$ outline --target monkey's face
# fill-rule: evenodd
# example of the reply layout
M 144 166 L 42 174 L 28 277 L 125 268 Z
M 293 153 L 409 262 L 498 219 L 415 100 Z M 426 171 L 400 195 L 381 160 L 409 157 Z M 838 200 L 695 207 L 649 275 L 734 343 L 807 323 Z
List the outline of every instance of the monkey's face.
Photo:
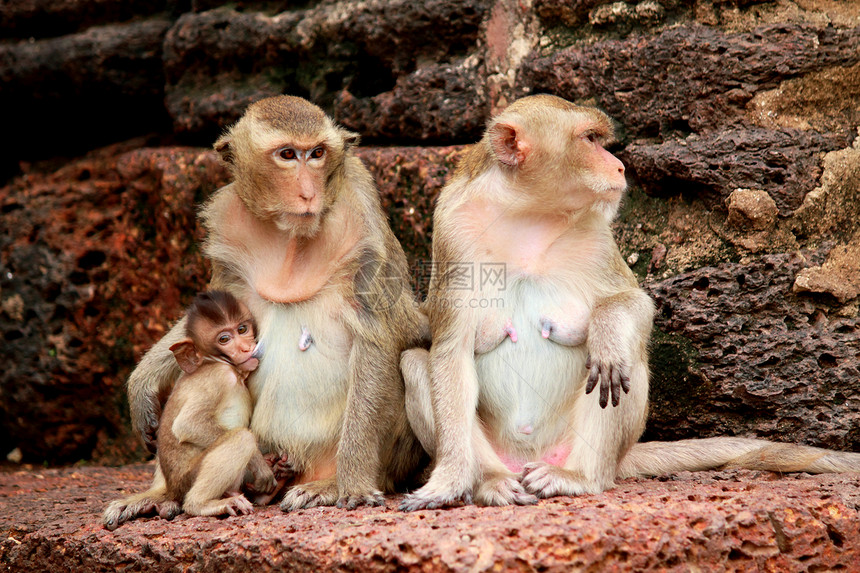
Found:
M 227 360 L 240 370 L 247 371 L 254 371 L 260 363 L 255 355 L 256 343 L 256 328 L 252 317 L 248 314 L 237 322 L 227 325 L 219 325 L 207 324 L 205 335 L 209 341 L 209 350 L 213 356 L 221 357 Z
M 626 189 L 625 167 L 622 162 L 604 148 L 612 139 L 612 131 L 607 118 L 594 113 L 591 118 L 575 123 L 569 133 L 570 140 L 567 150 L 567 162 L 573 175 L 570 193 L 587 193 L 593 200 L 617 203 Z
M 609 118 L 599 110 L 577 106 L 558 97 L 542 95 L 521 99 L 506 110 L 490 128 L 490 141 L 496 157 L 509 167 L 513 167 L 519 187 L 529 195 L 531 211 L 569 212 L 591 207 L 595 202 L 616 206 L 627 186 L 624 164 L 604 148 L 613 139 L 613 130 Z
M 273 197 L 274 208 L 278 214 L 274 221 L 281 230 L 287 231 L 291 230 L 300 235 L 309 235 L 315 233 L 324 210 L 331 204 L 331 198 L 327 197 L 326 185 L 330 151 L 330 147 L 326 141 L 304 140 L 293 139 L 284 142 L 268 152 L 269 158 L 274 167 L 272 171 L 273 187 L 278 190 L 277 197 Z
M 343 164 L 345 149 L 354 143 L 353 134 L 338 128 L 316 106 L 297 98 L 282 97 L 263 100 L 251 107 L 244 118 L 216 143 L 216 148 L 234 175 L 237 193 L 254 216 L 261 220 L 275 224 L 280 230 L 300 236 L 313 236 L 318 230 L 322 219 L 336 199 L 338 185 L 333 183 Z

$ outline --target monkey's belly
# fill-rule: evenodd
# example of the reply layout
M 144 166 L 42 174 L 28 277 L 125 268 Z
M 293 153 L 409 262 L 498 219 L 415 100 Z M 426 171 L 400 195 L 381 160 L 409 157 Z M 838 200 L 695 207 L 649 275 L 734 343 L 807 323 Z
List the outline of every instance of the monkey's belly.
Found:
M 585 343 L 589 313 L 584 303 L 567 300 L 560 305 L 545 291 L 534 286 L 514 283 L 504 301 L 505 306 L 485 316 L 507 317 L 500 324 L 511 323 L 517 337 L 506 336 L 494 349 L 476 355 L 475 361 L 479 382 L 479 413 L 487 428 L 494 446 L 505 457 L 527 462 L 549 457 L 555 460 L 563 455 L 556 451 L 570 441 L 571 421 L 567 418 L 574 402 L 585 381 L 586 371 L 584 366 L 587 355 Z M 548 323 L 556 326 L 548 329 Z
M 341 322 L 336 300 L 326 300 L 322 297 L 303 303 L 286 305 L 258 302 L 254 309 L 259 325 L 264 352 L 258 368 L 249 379 L 249 388 L 255 403 L 250 427 L 263 452 L 285 453 L 302 460 L 312 459 L 331 451 L 338 439 L 346 403 L 348 362 L 352 343 L 351 337 Z

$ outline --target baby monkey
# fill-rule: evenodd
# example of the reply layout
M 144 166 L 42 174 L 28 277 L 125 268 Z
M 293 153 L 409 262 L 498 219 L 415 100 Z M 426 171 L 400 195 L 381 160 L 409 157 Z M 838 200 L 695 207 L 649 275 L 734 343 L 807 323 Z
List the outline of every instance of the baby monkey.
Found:
M 239 491 L 242 486 L 260 496 L 255 501 L 267 503 L 275 491 L 278 480 L 259 450 L 254 435 L 248 430 L 252 411 L 252 400 L 246 385 L 247 376 L 259 365 L 256 322 L 248 309 L 232 295 L 223 291 L 210 291 L 198 295 L 187 310 L 186 338 L 169 347 L 183 372 L 167 400 L 158 431 L 158 465 L 153 485 L 148 491 L 110 504 L 104 515 L 104 525 L 110 530 L 127 520 L 155 509 L 164 517 L 171 517 L 183 511 L 192 515 L 235 515 L 250 513 L 253 504 Z M 271 460 L 279 475 L 288 468 L 284 460 Z

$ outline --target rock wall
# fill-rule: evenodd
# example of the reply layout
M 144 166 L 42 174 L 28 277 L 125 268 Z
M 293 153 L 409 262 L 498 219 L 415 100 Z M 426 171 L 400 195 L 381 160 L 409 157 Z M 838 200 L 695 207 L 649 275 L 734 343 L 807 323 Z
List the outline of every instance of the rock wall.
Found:
M 631 190 L 614 229 L 623 253 L 659 307 L 652 347 L 652 407 L 647 439 L 671 439 L 701 435 L 756 435 L 860 451 L 860 317 L 860 132 L 860 3 L 831 0 L 652 0 L 613 2 L 602 0 L 348 0 L 336 2 L 234 1 L 27 0 L 0 4 L 0 96 L 8 151 L 0 159 L 0 331 L 5 365 L 0 375 L 0 454 L 19 449 L 25 461 L 127 460 L 143 454 L 128 428 L 123 381 L 142 352 L 158 339 L 208 277 L 193 210 L 227 178 L 209 147 L 220 131 L 257 98 L 286 92 L 308 97 L 364 138 L 360 154 L 378 180 L 389 219 L 414 265 L 416 290 L 420 291 L 431 238 L 433 200 L 464 145 L 476 141 L 488 116 L 523 94 L 546 92 L 605 109 L 617 122 L 619 141 L 613 150 L 627 163 Z

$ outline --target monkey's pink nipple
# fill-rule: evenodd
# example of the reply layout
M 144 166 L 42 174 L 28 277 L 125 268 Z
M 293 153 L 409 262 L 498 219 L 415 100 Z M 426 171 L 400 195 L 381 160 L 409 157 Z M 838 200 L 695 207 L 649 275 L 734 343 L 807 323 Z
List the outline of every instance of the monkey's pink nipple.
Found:
M 510 338 L 512 342 L 516 343 L 518 339 L 517 333 L 510 320 L 506 324 L 504 331 Z
M 531 424 L 527 424 L 522 426 L 518 429 L 519 433 L 526 434 L 524 435 L 529 435 L 534 432 L 533 427 Z
M 254 351 L 252 353 L 252 357 L 256 358 L 258 359 L 262 357 L 264 350 L 264 343 L 261 341 L 256 344 Z
M 548 339 L 552 333 L 553 327 L 552 323 L 547 319 L 542 319 L 541 324 L 542 328 L 541 332 L 543 339 Z

